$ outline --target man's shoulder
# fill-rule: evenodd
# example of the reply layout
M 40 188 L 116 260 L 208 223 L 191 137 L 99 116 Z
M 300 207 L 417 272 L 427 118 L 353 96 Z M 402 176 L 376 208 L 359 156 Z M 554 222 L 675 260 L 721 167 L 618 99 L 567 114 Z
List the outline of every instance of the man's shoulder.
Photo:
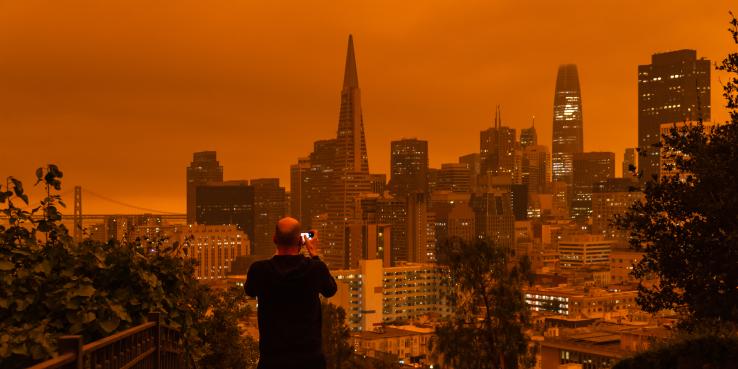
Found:
M 254 270 L 254 271 L 258 270 L 262 270 L 269 264 L 270 260 L 268 259 L 262 259 L 264 260 L 259 260 L 255 261 L 250 265 L 249 270 Z

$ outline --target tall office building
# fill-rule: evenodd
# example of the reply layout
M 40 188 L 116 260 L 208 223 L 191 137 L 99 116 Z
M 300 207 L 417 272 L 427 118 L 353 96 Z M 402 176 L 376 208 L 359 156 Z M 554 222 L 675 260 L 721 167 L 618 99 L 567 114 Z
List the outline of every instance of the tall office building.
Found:
M 336 145 L 336 168 L 342 171 L 355 172 L 369 172 L 368 159 L 364 130 L 360 90 L 352 35 L 349 36 L 343 86 L 341 93 L 341 102 Z
M 274 230 L 279 219 L 286 215 L 286 204 L 285 191 L 284 187 L 280 187 L 278 178 L 251 179 L 250 184 L 254 192 L 254 237 L 252 240 L 252 253 L 255 255 L 270 255 L 274 254 L 275 248 L 273 241 Z
M 622 165 L 622 178 L 634 178 L 635 174 L 630 171 L 630 166 L 637 167 L 638 161 L 637 163 L 638 154 L 635 148 L 625 148 L 624 155 Z
M 510 248 L 514 247 L 514 231 L 515 217 L 513 205 L 513 197 L 512 192 L 499 190 L 491 190 L 487 192 L 479 194 L 472 194 L 470 201 L 471 206 L 474 210 L 475 214 L 476 235 L 483 237 L 487 237 L 501 247 Z
M 542 145 L 528 145 L 523 151 L 522 168 L 521 175 L 523 184 L 527 185 L 528 193 L 532 195 L 546 192 L 547 185 L 550 181 L 550 172 L 549 168 L 550 158 L 550 154 L 547 147 Z
M 419 140 L 415 138 L 405 138 L 391 142 L 391 176 L 389 184 L 390 191 L 393 195 L 403 197 L 413 193 L 424 193 L 428 192 L 428 142 L 424 140 Z
M 408 220 L 407 207 L 407 198 L 399 198 L 389 195 L 387 196 L 382 196 L 377 199 L 376 210 L 376 218 L 377 224 L 389 225 L 391 230 L 390 239 L 390 250 L 385 250 L 385 258 L 387 258 L 387 252 L 389 252 L 389 265 L 396 265 L 400 262 L 406 262 L 410 260 L 408 245 L 407 224 Z
M 180 234 L 180 242 L 188 246 L 188 256 L 198 261 L 195 271 L 195 278 L 203 280 L 225 278 L 231 272 L 233 263 L 237 257 L 249 256 L 250 242 L 245 233 L 234 225 L 207 225 L 197 224 L 189 227 L 186 232 Z
M 471 170 L 467 164 L 459 163 L 443 163 L 439 172 L 438 183 L 435 190 L 458 192 L 471 192 Z
M 482 174 L 503 175 L 508 175 L 512 176 L 515 166 L 515 159 L 514 154 L 516 146 L 516 132 L 514 128 L 503 126 L 502 123 L 500 107 L 498 105 L 495 117 L 494 126 L 480 132 L 480 169 Z
M 215 151 L 204 151 L 202 152 L 195 152 L 193 156 L 193 160 L 187 170 L 186 174 L 187 176 L 187 223 L 191 224 L 195 222 L 196 214 L 196 189 L 198 185 L 223 182 L 223 168 L 217 160 Z
M 254 188 L 245 181 L 229 181 L 221 183 L 214 183 L 197 186 L 196 191 L 196 213 L 195 222 L 199 224 L 208 225 L 233 225 L 247 234 L 250 240 L 254 240 Z
M 299 158 L 297 163 L 290 166 L 290 207 L 289 212 L 291 216 L 297 219 L 304 224 L 307 217 L 309 219 L 309 210 L 312 206 L 311 199 L 311 188 L 313 184 L 313 179 L 310 172 L 311 164 L 309 158 Z
M 335 142 L 335 161 L 330 175 L 331 181 L 325 206 L 327 215 L 326 230 L 323 239 L 323 249 L 325 262 L 332 268 L 346 268 L 350 261 L 350 250 L 346 250 L 346 229 L 351 224 L 357 222 L 355 211 L 355 198 L 361 194 L 372 192 L 372 181 L 369 169 L 362 114 L 361 100 L 353 41 L 353 36 L 349 36 L 343 85 L 341 93 L 341 102 L 337 135 Z
M 695 50 L 680 50 L 656 54 L 652 55 L 651 64 L 638 66 L 638 144 L 641 151 L 646 153 L 639 158 L 639 170 L 643 171 L 643 179 L 648 180 L 659 174 L 659 149 L 651 146 L 660 142 L 660 124 L 696 120 L 711 121 L 710 90 L 710 61 L 703 58 L 697 60 L 697 54 Z
M 556 83 L 553 114 L 552 152 L 553 181 L 561 181 L 571 184 L 573 180 L 573 154 L 583 152 L 583 127 L 582 104 L 577 66 L 573 64 L 559 65 Z
M 408 195 L 407 206 L 407 246 L 408 250 L 407 255 L 409 262 L 428 262 L 435 261 L 435 224 L 433 214 L 430 210 L 430 196 L 425 193 L 414 193 Z
M 592 197 L 593 185 L 599 182 L 615 177 L 615 154 L 611 152 L 587 152 L 574 154 L 574 161 L 573 196 L 571 208 L 571 217 L 579 221 L 583 222 L 592 214 Z
M 532 127 L 521 129 L 520 140 L 520 148 L 524 149 L 529 146 L 538 145 L 537 138 L 537 134 L 534 123 L 535 118 L 534 117 L 531 126 Z
M 459 157 L 458 162 L 467 166 L 470 170 L 470 187 L 473 191 L 477 188 L 478 178 L 481 172 L 481 161 L 479 153 L 472 153 Z
M 615 239 L 626 240 L 629 232 L 626 230 L 617 229 L 612 223 L 616 215 L 622 215 L 637 201 L 643 199 L 643 193 L 635 190 L 639 187 L 636 179 L 631 177 L 629 178 L 611 178 L 601 182 L 596 183 L 593 187 L 592 200 L 592 233 L 601 235 L 608 239 Z
M 386 174 L 371 174 L 371 190 L 373 193 L 382 194 L 386 190 L 387 184 L 387 178 Z

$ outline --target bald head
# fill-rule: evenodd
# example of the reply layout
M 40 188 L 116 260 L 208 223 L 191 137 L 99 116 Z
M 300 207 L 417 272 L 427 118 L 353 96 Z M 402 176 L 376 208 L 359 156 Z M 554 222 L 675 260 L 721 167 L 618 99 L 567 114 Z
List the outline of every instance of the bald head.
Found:
M 300 245 L 300 225 L 299 221 L 291 217 L 284 217 L 278 221 L 276 227 L 275 226 L 274 242 L 278 247 L 291 247 Z

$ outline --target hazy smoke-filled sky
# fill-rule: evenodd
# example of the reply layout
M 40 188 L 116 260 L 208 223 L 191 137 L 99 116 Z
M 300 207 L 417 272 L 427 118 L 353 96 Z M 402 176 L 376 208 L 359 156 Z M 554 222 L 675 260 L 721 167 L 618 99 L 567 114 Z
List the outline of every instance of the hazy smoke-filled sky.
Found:
M 585 151 L 615 151 L 619 169 L 624 148 L 637 144 L 637 65 L 649 63 L 653 52 L 690 48 L 716 63 L 735 47 L 727 31 L 730 10 L 738 10 L 733 1 L 588 1 L 359 1 L 355 2 L 211 0 L 142 1 L 0 0 L 0 174 L 31 181 L 35 167 L 54 162 L 64 170 L 67 191 L 77 184 L 113 199 L 149 208 L 185 212 L 185 169 L 195 151 L 216 149 L 227 179 L 278 177 L 289 186 L 289 165 L 310 152 L 314 140 L 335 137 L 348 33 L 354 35 L 371 172 L 388 172 L 390 140 L 409 136 L 428 140 L 432 167 L 479 149 L 479 131 L 491 125 L 496 104 L 501 104 L 503 123 L 518 129 L 530 126 L 534 114 L 540 142 L 550 148 L 554 85 L 558 64 L 577 63 L 582 90 Z M 713 72 L 712 96 L 713 120 L 727 119 L 718 73 Z M 87 196 L 84 202 L 85 213 L 136 211 Z

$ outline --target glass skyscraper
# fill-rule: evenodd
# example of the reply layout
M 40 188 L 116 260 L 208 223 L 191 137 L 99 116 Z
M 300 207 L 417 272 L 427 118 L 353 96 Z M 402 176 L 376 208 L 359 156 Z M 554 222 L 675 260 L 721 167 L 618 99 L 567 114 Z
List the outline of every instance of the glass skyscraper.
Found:
M 583 129 L 582 104 L 577 66 L 573 64 L 559 65 L 556 83 L 554 102 L 553 131 L 552 138 L 552 168 L 553 181 L 560 181 L 571 184 L 573 180 L 573 155 L 583 151 Z

